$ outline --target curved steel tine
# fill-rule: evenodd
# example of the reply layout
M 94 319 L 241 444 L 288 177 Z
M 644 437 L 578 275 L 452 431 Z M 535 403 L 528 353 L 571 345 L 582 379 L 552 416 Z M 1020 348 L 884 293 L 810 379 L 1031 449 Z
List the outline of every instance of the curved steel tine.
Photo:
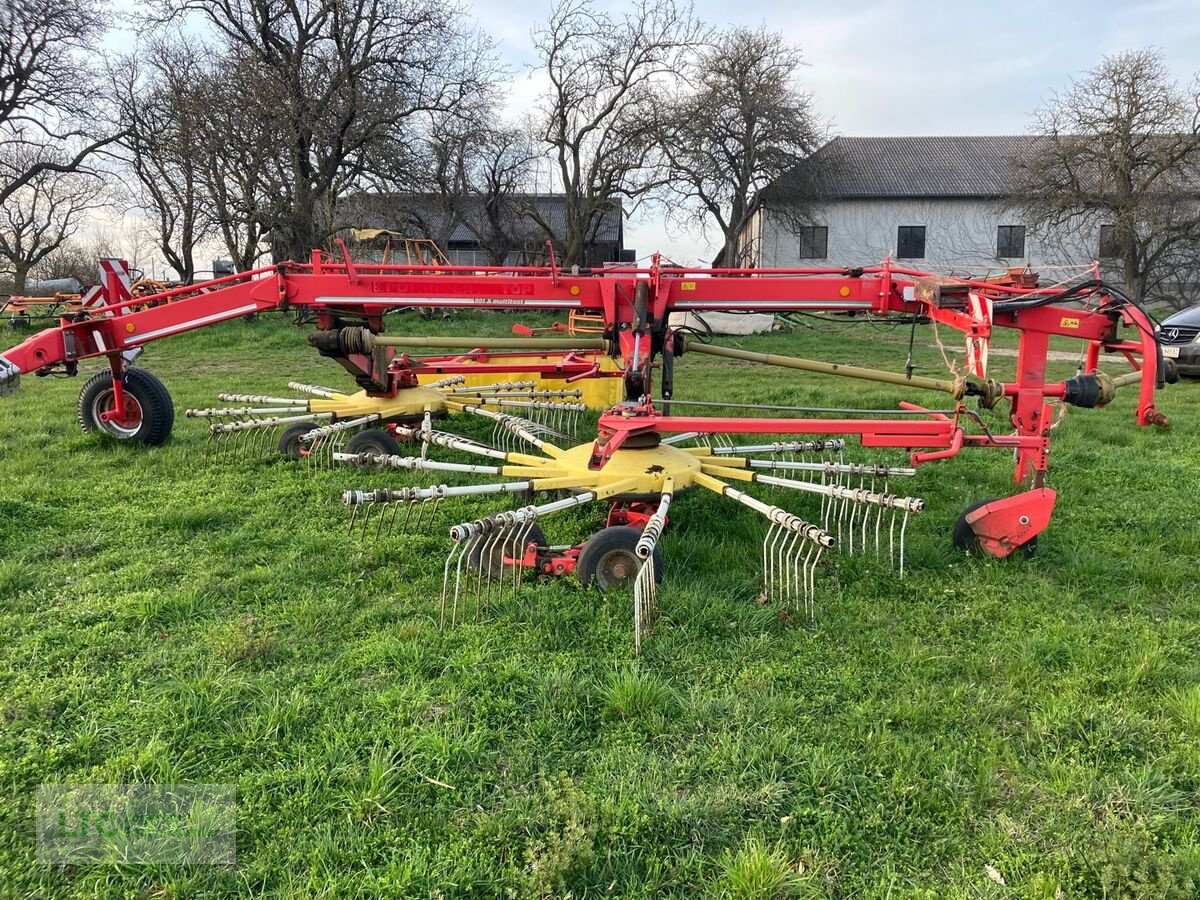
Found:
M 642 562 L 636 577 L 634 591 L 634 632 L 635 654 L 640 654 L 642 640 L 651 625 L 656 602 L 656 584 L 653 559 L 653 553 Z
M 899 576 L 902 580 L 905 570 L 905 533 L 909 518 L 909 510 L 905 508 L 900 533 L 900 538 L 899 557 L 900 561 L 899 570 Z
M 377 543 L 382 535 L 382 529 L 384 521 L 388 516 L 389 509 L 393 504 L 389 502 L 382 505 L 377 521 L 375 539 Z
M 525 549 L 529 542 L 529 537 L 536 520 L 531 517 L 525 524 L 518 541 L 518 545 L 515 549 L 514 557 L 518 557 L 518 562 L 523 561 Z M 514 573 L 512 591 L 512 596 L 516 598 L 524 568 L 520 565 L 513 565 Z
M 848 541 L 846 549 L 847 555 L 853 555 L 854 551 L 855 520 L 859 505 L 857 500 L 852 501 L 848 501 L 849 520 L 847 526 Z
M 772 576 L 775 589 L 775 598 L 777 602 L 786 602 L 786 573 L 784 552 L 788 541 L 789 533 L 785 528 L 779 526 L 772 548 Z
M 894 506 L 891 512 L 889 528 L 889 564 L 895 566 L 895 523 L 897 511 Z
M 451 623 L 452 627 L 456 624 L 463 563 L 482 536 L 477 534 L 462 543 L 462 550 L 459 555 L 456 565 L 456 574 L 451 616 Z M 470 576 L 468 571 L 468 583 Z
M 494 577 L 490 562 L 493 554 L 497 552 L 497 544 L 503 540 L 504 529 L 495 528 L 489 535 L 484 545 L 479 559 L 480 579 L 480 590 L 477 594 L 476 620 L 478 622 L 483 611 L 482 604 L 486 602 L 486 606 L 490 611 Z M 486 573 L 486 586 L 484 586 L 482 580 Z
M 820 545 L 814 545 L 815 552 L 812 555 L 812 563 L 809 572 L 809 577 L 808 592 L 810 599 L 810 616 L 815 616 L 815 577 L 818 565 L 824 550 Z
M 777 526 L 775 522 L 771 522 L 763 541 L 763 558 L 762 562 L 764 589 L 764 596 L 769 599 L 771 596 L 771 586 L 769 556 L 769 547 L 771 539 Z
M 801 537 L 800 532 L 792 532 L 792 538 L 787 548 L 786 554 L 786 574 L 788 589 L 788 598 L 795 608 L 799 608 L 799 601 L 800 593 L 798 588 L 799 564 L 797 544 Z

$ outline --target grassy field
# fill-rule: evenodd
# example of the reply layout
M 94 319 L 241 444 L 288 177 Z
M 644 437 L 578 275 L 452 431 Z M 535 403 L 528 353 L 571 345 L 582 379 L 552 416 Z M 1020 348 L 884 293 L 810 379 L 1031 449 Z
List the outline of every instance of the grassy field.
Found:
M 336 366 L 303 347 L 303 332 L 282 321 L 237 322 L 152 345 L 141 363 L 166 380 L 180 413 L 170 444 L 146 451 L 79 433 L 73 409 L 82 379 L 32 379 L 0 405 L 0 892 L 2 897 L 378 896 L 645 897 L 1191 897 L 1200 892 L 1200 592 L 1196 591 L 1200 530 L 1200 386 L 1175 385 L 1160 398 L 1171 430 L 1135 429 L 1129 395 L 1104 410 L 1070 410 L 1055 436 L 1051 483 L 1060 493 L 1056 516 L 1032 561 L 965 558 L 949 545 L 952 522 L 971 501 L 1012 492 L 1008 454 L 982 450 L 924 469 L 904 486 L 928 505 L 909 527 L 906 579 L 871 557 L 840 559 L 819 576 L 816 621 L 791 625 L 759 603 L 761 522 L 713 495 L 679 497 L 664 544 L 663 618 L 640 658 L 633 654 L 629 597 L 583 591 L 574 580 L 524 586 L 483 621 L 439 632 L 437 610 L 448 525 L 498 507 L 492 501 L 444 506 L 437 528 L 377 541 L 348 534 L 339 490 L 432 479 L 308 468 L 275 458 L 205 462 L 205 429 L 181 410 L 214 403 L 218 390 L 281 392 L 289 379 L 345 384 Z M 34 859 L 33 796 L 43 782 L 235 783 L 238 792 L 237 867 L 45 866 Z M 691 355 L 676 366 L 679 398 L 879 407 L 934 398 Z M 823 323 L 817 328 L 722 343 L 892 368 L 904 364 L 907 330 Z M 406 317 L 392 328 L 507 330 L 511 317 L 479 314 L 431 326 Z M 547 529 L 554 543 L 583 539 L 601 523 L 584 510 Z M 918 360 L 938 372 L 942 357 L 920 334 Z M 797 514 L 816 516 L 815 502 L 789 499 Z M 888 459 L 856 448 L 850 460 Z

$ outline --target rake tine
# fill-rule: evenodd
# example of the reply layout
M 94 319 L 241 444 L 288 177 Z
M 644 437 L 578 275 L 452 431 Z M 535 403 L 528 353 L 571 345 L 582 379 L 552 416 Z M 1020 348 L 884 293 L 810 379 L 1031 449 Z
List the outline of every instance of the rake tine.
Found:
M 487 602 L 490 610 L 494 596 L 497 604 L 503 599 L 504 577 L 504 565 L 505 547 L 512 538 L 514 529 L 504 528 L 497 528 L 492 546 L 492 553 L 496 554 L 498 565 L 498 572 L 494 571 L 491 565 L 488 569 Z
M 634 589 L 634 632 L 635 654 L 640 654 L 643 636 L 648 632 L 656 607 L 656 582 L 653 555 L 644 559 L 636 577 Z
M 804 595 L 802 584 L 802 580 L 805 573 L 804 564 L 806 558 L 805 554 L 811 551 L 813 545 L 810 541 L 806 540 L 797 531 L 793 542 L 794 546 L 792 551 L 793 577 L 792 585 L 793 589 L 793 598 L 797 608 L 800 608 L 801 599 Z
M 780 526 L 776 531 L 772 546 L 772 581 L 775 593 L 774 599 L 778 602 L 785 602 L 786 596 L 786 577 L 784 551 L 788 538 L 788 532 Z
M 475 553 L 476 549 L 484 539 L 483 534 L 477 534 L 472 539 L 470 543 L 466 548 L 463 555 L 460 559 L 460 567 L 464 559 L 467 560 Z M 454 608 L 452 612 L 452 625 L 456 623 L 457 618 L 458 594 L 458 583 L 456 579 L 456 586 Z M 465 599 L 465 593 L 470 591 L 471 574 L 468 565 L 465 581 L 464 601 Z
M 382 530 L 385 518 L 387 518 L 390 511 L 389 507 L 394 507 L 393 503 L 389 502 L 383 506 L 377 520 L 375 540 L 377 544 L 382 536 Z
M 461 565 L 461 560 L 465 551 L 465 541 L 453 543 L 447 556 L 444 568 L 443 585 L 440 602 L 439 630 L 445 630 L 446 610 L 449 587 L 449 574 L 451 565 L 457 557 L 459 564 L 456 568 L 456 575 L 454 601 L 457 607 L 458 583 L 458 575 Z
M 375 504 L 368 504 L 364 512 L 361 537 L 365 540 L 372 512 Z
M 905 556 L 905 533 L 909 519 L 909 510 L 905 509 L 900 532 L 900 557 L 899 576 L 902 580 L 904 576 Z
M 805 591 L 806 606 L 810 620 L 815 619 L 815 574 L 823 549 L 818 545 L 813 545 L 806 556 L 805 563 Z
M 523 555 L 530 542 L 530 536 L 537 521 L 536 515 L 532 515 L 529 520 L 526 528 L 521 540 L 521 546 L 517 551 Z M 514 588 L 514 596 L 524 578 L 524 568 L 522 567 L 517 570 Z
M 865 553 L 867 548 L 867 528 L 870 515 L 870 507 L 864 507 L 861 525 L 860 548 L 860 552 Z M 870 493 L 874 493 L 874 481 L 873 479 Z
M 853 555 L 854 551 L 855 519 L 858 509 L 857 503 L 848 501 L 849 522 L 847 527 L 848 539 L 847 553 Z
M 883 506 L 877 507 L 875 530 L 875 553 L 877 559 L 880 555 L 880 536 L 883 508 Z
M 780 563 L 782 574 L 780 600 L 785 606 L 793 600 L 792 589 L 792 574 L 791 556 L 797 535 L 793 533 L 786 533 L 780 545 Z
M 523 559 L 525 548 L 528 542 L 528 536 L 532 528 L 534 519 L 530 518 L 525 522 L 523 526 L 519 526 L 514 541 L 514 549 L 511 555 L 514 560 L 511 593 L 512 598 L 517 597 L 522 571 L 520 563 Z
M 894 550 L 895 540 L 895 528 L 896 510 L 894 507 L 891 512 L 889 531 L 889 564 L 894 566 L 895 562 Z
M 391 538 L 394 532 L 395 524 L 400 504 L 401 503 L 393 503 L 391 506 L 391 514 L 389 519 L 388 534 L 389 539 Z
M 791 592 L 791 552 L 797 535 L 782 528 L 779 549 L 779 564 L 782 574 L 780 582 L 780 602 L 786 606 L 792 599 Z
M 768 556 L 768 585 L 767 594 L 768 600 L 774 602 L 777 598 L 778 590 L 775 569 L 775 548 L 778 541 L 780 529 L 773 522 L 773 526 L 768 535 L 769 539 Z
M 457 621 L 457 613 L 463 561 L 467 558 L 481 537 L 477 534 L 470 537 L 469 541 L 463 543 L 462 550 L 459 555 L 456 567 L 456 575 L 451 620 L 451 626 L 454 627 Z
M 411 519 L 414 508 L 417 502 L 416 500 L 410 500 L 407 505 L 406 515 L 403 523 L 401 527 L 402 531 L 407 531 L 409 523 Z
M 487 545 L 492 536 L 491 532 L 481 533 L 478 544 L 478 564 L 474 573 L 475 581 L 475 587 L 473 593 L 476 599 L 475 621 L 479 623 L 482 592 L 483 574 L 483 565 L 487 557 Z M 470 584 L 472 576 L 468 566 L 467 581 L 467 589 L 470 590 Z M 476 553 L 473 548 L 472 554 Z
M 777 526 L 772 522 L 763 541 L 763 562 L 764 594 L 769 600 L 771 596 L 771 588 L 769 558 L 769 547 L 770 541 Z
M 485 603 L 490 608 L 492 581 L 492 572 L 490 564 L 490 558 L 500 533 L 498 529 L 494 529 L 487 534 L 480 552 L 478 571 L 478 578 L 476 584 L 476 622 L 480 621 Z M 485 573 L 487 578 L 486 587 L 484 583 Z

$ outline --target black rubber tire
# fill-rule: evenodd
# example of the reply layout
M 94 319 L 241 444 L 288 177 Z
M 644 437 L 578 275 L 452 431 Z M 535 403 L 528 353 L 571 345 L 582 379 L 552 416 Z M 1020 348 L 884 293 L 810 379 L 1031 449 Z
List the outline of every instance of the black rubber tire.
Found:
M 278 448 L 283 455 L 295 458 L 302 458 L 301 451 L 304 445 L 300 440 L 300 437 L 317 427 L 314 423 L 301 423 L 289 424 L 280 437 Z
M 478 571 L 482 568 L 485 574 L 493 578 L 498 577 L 503 573 L 511 573 L 513 567 L 502 562 L 505 551 L 512 552 L 511 537 L 507 543 L 503 540 L 494 540 L 489 546 L 487 560 L 482 560 L 484 546 L 482 542 L 469 553 L 467 561 L 468 568 L 473 571 Z M 535 524 L 530 529 L 525 541 L 526 545 L 530 542 L 536 543 L 538 547 L 546 547 L 545 535 L 539 525 Z M 512 534 L 511 530 L 507 530 L 507 536 Z
M 381 429 L 367 429 L 357 433 L 347 443 L 345 452 L 350 454 L 366 452 L 389 455 L 402 455 L 401 447 L 392 434 L 388 431 Z
M 967 520 L 968 515 L 989 503 L 994 502 L 995 498 L 989 498 L 970 505 L 960 514 L 953 527 L 952 538 L 955 547 L 967 553 L 976 553 L 979 549 L 978 539 Z M 1030 559 L 1035 555 L 1039 537 L 1036 535 L 1030 540 L 1019 546 L 1018 551 L 1023 559 Z
M 172 430 L 174 418 L 174 407 L 172 399 L 164 384 L 147 370 L 129 366 L 123 371 L 122 378 L 126 396 L 135 401 L 140 410 L 140 419 L 134 427 L 123 428 L 112 423 L 101 423 L 97 417 L 111 401 L 113 377 L 111 370 L 100 372 L 90 378 L 81 389 L 77 405 L 77 415 L 80 426 L 87 432 L 98 432 L 117 440 L 137 442 L 149 446 L 157 446 L 166 442 Z
M 583 545 L 577 561 L 576 574 L 580 582 L 586 587 L 595 582 L 601 591 L 622 587 L 632 587 L 643 561 L 634 552 L 642 533 L 641 529 L 630 526 L 612 526 L 597 532 Z M 655 582 L 661 582 L 664 568 L 660 547 L 655 546 L 652 556 L 654 563 Z M 620 566 L 620 573 L 614 573 L 611 568 L 615 564 Z

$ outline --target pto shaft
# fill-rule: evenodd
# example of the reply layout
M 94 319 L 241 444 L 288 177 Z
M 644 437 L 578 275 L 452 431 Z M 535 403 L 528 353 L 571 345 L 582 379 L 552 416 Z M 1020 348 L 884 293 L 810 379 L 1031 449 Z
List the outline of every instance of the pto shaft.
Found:
M 533 351 L 608 350 L 608 342 L 601 338 L 528 338 L 516 336 L 485 337 L 429 336 L 393 336 L 377 335 L 364 328 L 353 327 L 334 331 L 317 331 L 309 335 L 308 342 L 322 352 L 342 356 L 359 353 L 369 353 L 377 347 L 418 348 L 438 348 L 456 350 L 470 350 L 484 348 L 491 350 L 528 350 Z
M 913 387 L 946 393 L 959 400 L 966 392 L 968 384 L 963 379 L 952 381 L 921 376 L 908 376 L 903 374 L 815 360 L 709 345 L 684 337 L 684 351 L 800 370 L 821 374 L 835 375 L 889 384 Z

